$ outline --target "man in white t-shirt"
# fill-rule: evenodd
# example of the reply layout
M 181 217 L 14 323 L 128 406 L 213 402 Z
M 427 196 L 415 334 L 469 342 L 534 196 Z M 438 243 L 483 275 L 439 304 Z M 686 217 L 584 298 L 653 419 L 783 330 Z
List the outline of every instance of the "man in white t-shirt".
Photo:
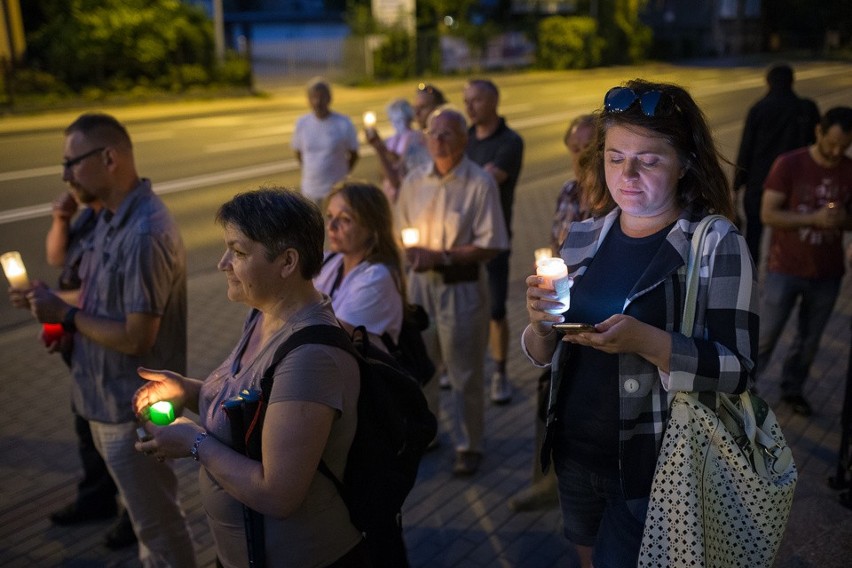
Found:
M 358 140 L 355 127 L 349 118 L 330 109 L 331 95 L 330 85 L 324 79 L 313 79 L 307 88 L 307 95 L 312 112 L 304 115 L 298 119 L 291 143 L 296 157 L 302 168 L 301 191 L 305 196 L 319 204 L 330 191 L 335 183 L 345 178 L 353 168 L 358 159 Z

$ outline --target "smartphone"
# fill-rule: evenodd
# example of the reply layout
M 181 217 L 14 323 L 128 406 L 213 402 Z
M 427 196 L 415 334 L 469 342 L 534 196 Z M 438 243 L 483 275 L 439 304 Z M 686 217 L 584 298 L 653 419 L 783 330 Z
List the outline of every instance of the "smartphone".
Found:
M 593 333 L 598 332 L 593 324 L 583 323 L 555 323 L 553 328 L 566 334 L 577 334 L 587 332 Z

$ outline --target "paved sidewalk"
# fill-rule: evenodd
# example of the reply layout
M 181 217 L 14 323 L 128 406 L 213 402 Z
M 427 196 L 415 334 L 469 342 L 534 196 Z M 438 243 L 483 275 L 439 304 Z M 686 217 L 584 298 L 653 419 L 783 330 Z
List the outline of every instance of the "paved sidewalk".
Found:
M 506 506 L 507 499 L 528 484 L 531 475 L 535 381 L 539 372 L 526 362 L 515 345 L 525 320 L 523 279 L 531 271 L 533 250 L 546 244 L 550 216 L 562 178 L 521 179 L 517 197 L 509 313 L 513 343 L 508 369 L 518 391 L 510 406 L 487 408 L 487 451 L 481 471 L 467 481 L 451 477 L 452 447 L 444 434 L 442 447 L 424 458 L 419 482 L 404 508 L 406 535 L 413 567 L 570 567 L 570 554 L 562 536 L 558 511 L 512 514 Z M 58 357 L 46 356 L 36 337 L 37 327 L 33 324 L 0 333 L 0 350 L 6 361 L 0 374 L 0 515 L 0 566 L 124 567 L 137 565 L 135 547 L 113 553 L 101 546 L 108 522 L 69 528 L 51 526 L 47 515 L 73 499 L 80 470 L 69 408 L 68 373 Z M 779 354 L 761 384 L 761 393 L 774 407 L 793 449 L 800 476 L 789 527 L 776 564 L 778 568 L 849 566 L 852 555 L 852 511 L 839 505 L 838 493 L 828 488 L 825 480 L 835 473 L 840 434 L 839 424 L 850 339 L 852 312 L 852 280 L 848 276 L 805 393 L 815 406 L 815 415 L 809 419 L 793 416 L 778 400 L 777 374 L 782 353 L 790 339 L 788 329 L 779 348 Z M 227 354 L 238 335 L 245 309 L 227 302 L 223 277 L 212 271 L 192 277 L 189 283 L 190 375 L 203 376 Z M 188 459 L 177 462 L 181 498 L 192 527 L 199 565 L 214 566 L 214 552 L 198 497 L 195 463 Z

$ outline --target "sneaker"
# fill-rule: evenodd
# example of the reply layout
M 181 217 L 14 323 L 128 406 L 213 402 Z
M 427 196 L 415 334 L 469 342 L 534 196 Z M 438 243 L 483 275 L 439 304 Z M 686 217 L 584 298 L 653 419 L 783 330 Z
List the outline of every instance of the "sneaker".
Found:
M 491 402 L 497 405 L 503 405 L 510 402 L 513 394 L 511 385 L 504 373 L 495 372 L 492 376 L 491 380 L 490 395 Z
M 126 509 L 120 517 L 110 529 L 107 533 L 104 544 L 109 550 L 118 550 L 132 545 L 137 542 L 137 538 L 135 534 Z
M 57 511 L 50 515 L 50 518 L 53 523 L 60 526 L 67 526 L 92 522 L 96 522 L 112 518 L 117 514 L 117 509 L 113 499 L 113 503 L 97 507 L 91 506 L 82 506 L 76 502 L 70 504 Z
M 477 472 L 483 457 L 481 453 L 472 451 L 456 451 L 456 455 L 452 473 L 456 476 L 470 476 Z
M 451 383 L 448 374 L 445 370 L 439 377 L 439 385 L 441 390 L 447 390 L 451 389 Z
M 791 405 L 793 412 L 806 417 L 812 415 L 812 408 L 806 399 L 801 395 L 782 395 L 782 401 L 790 405 Z

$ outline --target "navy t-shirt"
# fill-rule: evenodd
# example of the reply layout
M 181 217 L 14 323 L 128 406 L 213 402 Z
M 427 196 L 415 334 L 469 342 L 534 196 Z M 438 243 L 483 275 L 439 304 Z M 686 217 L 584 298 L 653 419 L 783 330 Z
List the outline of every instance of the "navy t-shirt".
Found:
M 590 347 L 572 345 L 570 356 L 564 368 L 565 377 L 558 402 L 558 417 L 555 450 L 593 471 L 609 477 L 617 477 L 618 468 L 619 412 L 619 392 L 618 355 L 605 353 Z M 631 238 L 624 234 L 617 221 L 604 240 L 584 275 L 576 280 L 571 291 L 571 307 L 565 314 L 565 321 L 595 324 L 623 311 L 627 297 L 665 240 L 671 226 L 647 237 Z M 659 328 L 665 328 L 665 296 L 663 287 L 659 286 L 632 303 L 629 312 L 632 317 Z

